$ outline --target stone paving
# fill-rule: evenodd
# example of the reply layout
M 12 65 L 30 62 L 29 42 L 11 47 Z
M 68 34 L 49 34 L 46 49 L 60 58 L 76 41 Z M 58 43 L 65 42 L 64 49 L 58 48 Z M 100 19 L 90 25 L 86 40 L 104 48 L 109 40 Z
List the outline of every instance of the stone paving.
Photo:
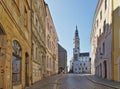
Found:
M 56 86 L 59 80 L 60 79 L 65 75 L 61 74 L 58 74 L 60 75 L 55 75 L 44 79 L 36 83 L 29 87 L 25 88 L 26 89 L 56 89 Z
M 90 75 L 86 77 L 91 81 L 100 85 L 108 86 L 115 89 L 120 89 L 120 82 L 116 82 L 111 80 L 104 79 L 93 75 Z
M 120 89 L 120 83 L 104 79 L 91 75 L 79 74 L 61 74 L 53 76 L 52 76 L 42 80 L 27 88 L 25 89 Z
M 80 74 L 82 75 L 78 74 L 76 75 L 74 74 L 69 74 L 65 76 L 64 79 L 63 79 L 59 81 L 61 84 L 62 85 L 58 85 L 56 89 L 120 89 L 118 88 L 117 88 L 109 86 L 103 85 L 105 84 L 98 83 L 98 81 L 93 81 L 94 76 L 92 77 L 88 75 Z

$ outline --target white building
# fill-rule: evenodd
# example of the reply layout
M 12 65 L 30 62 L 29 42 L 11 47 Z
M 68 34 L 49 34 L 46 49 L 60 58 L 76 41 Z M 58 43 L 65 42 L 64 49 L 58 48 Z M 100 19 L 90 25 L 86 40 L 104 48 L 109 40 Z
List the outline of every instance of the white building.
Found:
M 73 55 L 73 73 L 91 73 L 91 61 L 89 55 L 89 53 L 88 52 L 84 53 L 80 53 L 80 48 L 79 44 L 80 46 L 80 41 L 78 32 L 77 25 L 76 27 L 75 35 L 74 42 Z
M 111 0 L 99 0 L 98 3 L 95 13 L 93 23 L 91 35 L 91 66 L 92 64 L 91 69 L 92 74 L 94 74 L 98 76 L 103 78 L 112 79 L 112 69 L 111 71 L 112 67 L 111 62 L 112 62 L 111 55 L 111 50 L 112 44 L 111 46 L 112 40 L 112 33 L 111 26 L 113 25 L 108 25 L 111 23 L 112 19 L 110 18 L 112 14 L 111 11 L 112 11 L 111 4 Z
M 80 53 L 79 57 L 80 67 L 79 66 L 80 73 L 91 73 L 91 60 L 89 56 L 89 53 Z

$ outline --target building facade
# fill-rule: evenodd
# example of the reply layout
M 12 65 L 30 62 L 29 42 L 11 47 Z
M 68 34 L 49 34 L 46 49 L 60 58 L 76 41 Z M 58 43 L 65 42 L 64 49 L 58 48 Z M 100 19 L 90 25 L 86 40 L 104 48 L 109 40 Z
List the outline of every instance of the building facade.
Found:
M 111 6 L 111 1 L 105 0 L 99 0 L 96 10 L 94 17 L 93 26 L 92 34 L 91 36 L 92 52 L 92 65 L 95 65 L 93 66 L 95 67 L 92 66 L 92 69 L 95 68 L 95 72 L 94 73 L 99 76 L 105 78 L 110 79 L 112 78 L 112 74 L 111 76 L 112 72 L 111 67 L 112 67 L 111 62 L 111 42 L 112 42 L 111 38 L 112 34 L 111 32 L 111 28 L 109 24 L 109 22 L 111 22 L 110 16 L 112 8 L 110 8 Z M 96 64 L 93 64 L 94 63 Z
M 57 46 L 58 42 L 58 38 L 54 24 L 53 19 L 52 21 L 52 17 L 48 6 L 46 3 L 46 14 L 47 12 L 46 21 L 46 46 L 47 48 L 46 53 L 47 51 L 46 56 L 46 68 L 45 66 L 46 70 L 45 68 L 46 72 L 46 76 L 48 76 L 53 75 L 58 73 L 58 44 Z
M 79 69 L 80 73 L 91 73 L 91 61 L 90 56 L 88 52 L 84 53 L 80 53 L 79 56 Z
M 59 43 L 58 46 L 58 73 L 67 73 L 67 52 Z
M 95 74 L 98 76 L 103 77 L 101 78 L 106 78 L 111 80 L 120 81 L 119 77 L 120 75 L 120 73 L 119 68 L 120 70 L 119 63 L 119 57 L 120 53 L 119 44 L 119 29 L 120 27 L 118 23 L 120 22 L 120 16 L 119 18 L 120 12 L 119 6 L 120 8 L 120 1 L 118 0 L 99 0 L 95 13 L 94 18 L 92 30 L 91 37 L 91 43 L 92 48 L 91 50 L 92 56 L 91 60 L 92 62 L 92 70 L 95 70 Z
M 31 46 L 31 18 L 30 20 L 31 12 L 31 4 L 30 0 L 9 0 L 0 0 L 0 67 L 0 89 L 22 89 L 31 84 Z
M 76 28 L 74 42 L 73 55 L 73 64 L 72 62 L 73 68 L 73 73 L 91 73 L 91 62 L 90 57 L 88 52 L 84 53 L 80 53 L 80 41 L 78 32 L 77 25 Z
M 46 60 L 45 62 L 46 58 L 46 13 L 45 4 L 44 0 L 32 0 L 32 13 L 31 11 L 32 17 L 32 40 L 31 38 L 32 44 L 32 50 L 31 48 L 32 54 L 32 83 L 34 83 L 40 80 L 45 77 L 45 64 Z
M 69 73 L 73 73 L 73 57 L 70 61 L 69 72 Z
M 113 72 L 112 76 L 113 80 L 118 81 L 120 82 L 120 24 L 119 26 L 120 20 L 120 0 L 113 0 L 111 1 L 112 5 L 111 3 L 112 7 L 112 23 L 111 21 L 112 27 L 112 61 L 113 71 L 111 72 Z
M 49 63 L 46 58 L 48 53 L 51 55 L 50 68 L 51 75 L 52 74 L 56 74 L 58 71 L 58 39 L 52 19 L 52 18 L 48 9 L 45 4 L 44 0 L 0 0 L 0 89 L 23 89 L 28 86 L 40 80 L 48 75 L 47 70 Z M 50 36 L 50 40 L 47 46 L 47 40 L 48 35 Z M 48 26 L 47 23 L 51 24 L 49 25 L 49 29 L 45 28 Z M 50 49 L 47 49 L 48 45 L 49 45 Z M 49 19 L 47 22 L 47 18 Z

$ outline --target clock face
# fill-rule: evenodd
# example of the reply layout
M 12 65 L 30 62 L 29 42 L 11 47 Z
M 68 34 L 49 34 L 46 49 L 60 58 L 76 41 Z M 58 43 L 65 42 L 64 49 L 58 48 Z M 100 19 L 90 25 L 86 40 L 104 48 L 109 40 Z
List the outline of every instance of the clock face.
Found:
M 78 52 L 78 50 L 76 49 L 74 49 L 74 54 L 77 54 Z

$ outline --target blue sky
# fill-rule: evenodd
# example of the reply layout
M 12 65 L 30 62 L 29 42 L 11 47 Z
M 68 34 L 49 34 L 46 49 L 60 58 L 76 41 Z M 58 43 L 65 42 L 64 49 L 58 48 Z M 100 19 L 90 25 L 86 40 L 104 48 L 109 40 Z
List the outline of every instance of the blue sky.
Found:
M 86 0 L 88 1 L 84 0 L 45 0 L 49 7 L 54 23 L 58 36 L 59 40 L 59 43 L 67 50 L 68 62 L 67 62 L 69 67 L 69 62 L 73 56 L 73 42 L 76 26 L 77 25 L 79 33 L 80 41 L 80 52 L 90 52 L 91 49 L 90 48 L 91 44 L 90 46 L 90 37 L 92 25 L 93 19 L 94 14 L 95 10 L 98 0 Z

